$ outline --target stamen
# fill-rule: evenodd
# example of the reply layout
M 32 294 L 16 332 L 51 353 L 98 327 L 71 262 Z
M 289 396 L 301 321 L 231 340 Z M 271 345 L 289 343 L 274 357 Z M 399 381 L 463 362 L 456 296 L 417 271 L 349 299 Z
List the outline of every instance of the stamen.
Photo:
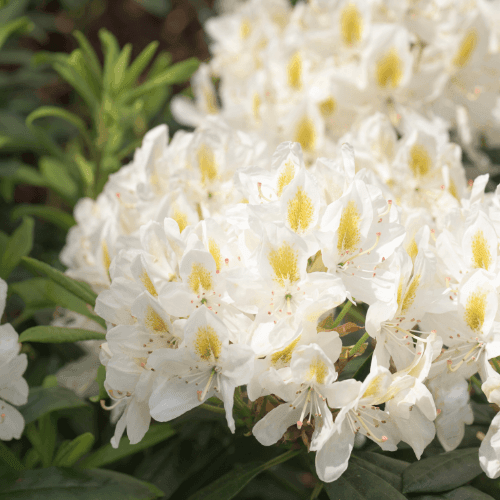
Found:
M 213 378 L 216 372 L 215 366 L 211 372 L 210 376 L 205 387 L 203 391 L 197 391 L 198 399 L 201 403 L 204 400 L 210 388 L 212 381 Z
M 299 420 L 297 423 L 298 430 L 299 429 L 301 429 L 303 424 L 304 418 L 308 404 L 310 400 L 311 393 L 311 389 L 309 388 L 305 401 L 301 415 Z
M 100 399 L 100 404 L 103 409 L 108 411 L 112 410 L 118 406 L 121 402 L 121 399 L 117 401 L 112 405 L 110 406 L 106 406 L 105 401 L 103 398 L 101 401 Z
M 262 192 L 262 183 L 260 182 L 257 183 L 259 196 L 262 200 L 263 199 L 268 202 L 269 202 L 273 201 L 271 200 L 265 196 Z

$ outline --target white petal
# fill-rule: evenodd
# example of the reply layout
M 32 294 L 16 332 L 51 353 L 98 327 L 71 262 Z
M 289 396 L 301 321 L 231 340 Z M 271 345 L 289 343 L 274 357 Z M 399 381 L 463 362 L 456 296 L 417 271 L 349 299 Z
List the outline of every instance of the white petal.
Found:
M 265 446 L 269 446 L 275 443 L 280 439 L 290 426 L 296 424 L 300 417 L 302 409 L 302 406 L 298 406 L 294 409 L 288 402 L 275 408 L 270 412 L 254 426 L 252 432 L 258 441 Z
M 489 478 L 494 479 L 498 478 L 500 475 L 500 413 L 498 413 L 493 420 L 488 431 L 479 448 L 479 458 L 480 464 L 483 470 Z
M 8 441 L 13 438 L 20 439 L 24 428 L 24 419 L 21 413 L 14 407 L 0 400 L 0 414 L 5 415 L 1 424 L 0 422 L 0 440 Z

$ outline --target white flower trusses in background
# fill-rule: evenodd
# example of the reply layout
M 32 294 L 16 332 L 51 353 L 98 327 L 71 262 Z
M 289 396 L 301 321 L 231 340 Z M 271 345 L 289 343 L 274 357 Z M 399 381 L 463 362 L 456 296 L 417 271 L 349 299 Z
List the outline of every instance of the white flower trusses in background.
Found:
M 27 383 L 23 376 L 27 366 L 27 358 L 26 354 L 19 354 L 21 347 L 18 334 L 10 324 L 4 324 L 0 326 L 0 440 L 7 441 L 13 439 L 20 439 L 24 429 L 24 419 L 21 413 L 11 405 L 19 406 L 26 403 L 28 399 L 28 392 L 29 388 Z M 7 292 L 7 283 L 2 279 L 0 279 L 0 319 L 5 311 Z

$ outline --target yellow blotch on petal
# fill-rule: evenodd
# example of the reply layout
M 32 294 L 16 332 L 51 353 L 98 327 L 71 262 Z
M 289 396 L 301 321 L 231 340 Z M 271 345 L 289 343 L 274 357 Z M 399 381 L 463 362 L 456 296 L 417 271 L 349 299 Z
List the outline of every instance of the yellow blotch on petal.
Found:
M 356 249 L 360 241 L 360 232 L 359 228 L 360 224 L 360 215 L 355 201 L 351 200 L 343 210 L 340 220 L 338 231 L 338 239 L 337 248 L 339 252 L 343 252 L 347 251 L 351 252 Z
M 277 193 L 278 197 L 280 197 L 284 189 L 293 179 L 295 175 L 295 168 L 292 162 L 288 161 L 285 165 L 284 169 L 282 171 L 278 177 L 277 186 Z
M 486 299 L 487 295 L 486 292 L 477 291 L 477 292 L 470 294 L 467 301 L 465 311 L 464 318 L 467 324 L 473 331 L 480 332 L 481 329 L 484 323 L 487 302 Z
M 221 354 L 222 344 L 215 330 L 210 326 L 203 327 L 199 327 L 196 334 L 195 345 L 195 350 L 201 359 L 206 361 L 217 360 Z
M 304 116 L 298 123 L 296 127 L 295 135 L 294 140 L 301 144 L 302 149 L 307 152 L 312 152 L 315 150 L 316 142 L 316 130 L 313 122 L 308 116 Z
M 260 97 L 258 93 L 255 93 L 253 97 L 252 106 L 252 112 L 254 117 L 256 121 L 260 121 L 260 111 L 261 101 Z
M 468 63 L 477 44 L 477 33 L 475 29 L 470 29 L 466 34 L 460 45 L 460 46 L 453 60 L 453 64 L 458 67 L 462 68 Z
M 382 396 L 379 394 L 382 387 L 383 377 L 386 375 L 379 375 L 375 377 L 374 377 L 368 386 L 364 394 L 363 393 L 363 398 L 372 398 L 378 395 Z
M 275 353 L 271 355 L 271 361 L 272 365 L 276 367 L 278 365 L 281 367 L 290 363 L 293 352 L 299 341 L 301 337 L 300 336 L 293 341 L 287 346 L 282 350 Z
M 362 17 L 355 4 L 350 3 L 342 10 L 340 21 L 342 38 L 345 44 L 350 45 L 357 43 L 361 40 L 362 32 Z
M 322 115 L 324 118 L 331 116 L 335 112 L 337 105 L 336 101 L 332 98 L 334 97 L 329 97 L 321 102 L 319 105 L 319 108 Z
M 416 292 L 420 284 L 421 275 L 415 275 L 406 291 L 402 301 L 401 312 L 403 313 L 409 309 L 415 300 Z
M 174 212 L 172 217 L 177 223 L 179 227 L 181 234 L 183 230 L 188 226 L 188 221 L 187 216 L 188 215 L 183 212 L 181 212 L 178 208 L 174 208 Z
M 207 87 L 204 91 L 204 96 L 207 110 L 209 114 L 217 114 L 219 110 L 217 103 L 217 99 L 215 94 L 213 90 Z
M 294 251 L 292 247 L 285 241 L 280 248 L 271 250 L 268 256 L 268 259 L 274 273 L 273 280 L 282 287 L 285 287 L 286 283 L 294 283 L 300 279 L 300 274 L 298 268 L 298 252 Z
M 206 291 L 212 290 L 213 286 L 213 280 L 212 273 L 207 270 L 202 264 L 196 263 L 192 264 L 191 272 L 188 278 L 188 284 L 190 288 L 194 293 L 200 293 L 200 288 Z
M 202 144 L 198 150 L 197 157 L 198 163 L 202 178 L 202 182 L 204 185 L 208 183 L 216 180 L 218 176 L 218 169 L 213 150 L 205 144 Z
M 216 264 L 216 270 L 220 270 L 222 266 L 222 259 L 219 245 L 217 244 L 213 238 L 210 238 L 209 241 L 208 248 L 209 246 L 209 251 L 214 259 L 214 260 Z
M 156 297 L 159 295 L 158 294 L 152 281 L 146 271 L 144 270 L 141 275 L 140 279 L 146 289 L 152 296 Z
M 296 52 L 290 59 L 287 68 L 287 80 L 289 86 L 296 90 L 302 90 L 302 58 L 300 52 Z
M 156 311 L 150 306 L 148 306 L 146 311 L 145 322 L 146 326 L 151 330 L 157 333 L 168 333 L 169 329 L 166 323 Z
M 287 219 L 292 230 L 297 233 L 306 231 L 309 227 L 312 221 L 314 213 L 314 207 L 312 201 L 308 195 L 303 191 L 301 187 L 298 187 L 295 197 L 294 197 L 288 201 L 287 214 Z
M 403 64 L 395 49 L 391 49 L 377 61 L 376 70 L 376 79 L 379 86 L 383 88 L 391 87 L 396 88 L 399 84 L 403 75 Z
M 458 201 L 460 201 L 460 199 L 458 195 L 458 191 L 455 183 L 450 178 L 450 184 L 448 190 L 453 197 Z
M 252 31 L 250 21 L 247 19 L 243 19 L 243 20 L 240 26 L 240 38 L 244 40 L 245 39 L 249 37 Z
M 318 384 L 323 384 L 328 373 L 328 368 L 324 362 L 319 358 L 315 358 L 310 365 L 309 370 L 307 377 L 308 380 L 311 381 L 315 378 Z
M 492 259 L 488 244 L 482 230 L 478 230 L 475 234 L 472 240 L 472 245 L 471 243 L 473 266 L 476 268 L 482 268 L 488 271 L 492 263 Z
M 416 257 L 418 253 L 418 247 L 414 238 L 413 237 L 411 241 L 406 248 L 406 251 L 414 263 Z
M 105 240 L 102 240 L 102 258 L 104 267 L 107 273 L 109 274 L 109 269 L 111 262 L 109 251 L 107 244 Z
M 397 295 L 397 304 L 400 305 L 401 305 L 402 293 L 403 284 L 403 280 L 401 278 L 399 285 Z
M 418 144 L 414 144 L 410 150 L 409 157 L 409 165 L 415 178 L 423 177 L 427 175 L 430 171 L 432 167 L 432 161 L 430 156 L 428 152 L 424 146 Z

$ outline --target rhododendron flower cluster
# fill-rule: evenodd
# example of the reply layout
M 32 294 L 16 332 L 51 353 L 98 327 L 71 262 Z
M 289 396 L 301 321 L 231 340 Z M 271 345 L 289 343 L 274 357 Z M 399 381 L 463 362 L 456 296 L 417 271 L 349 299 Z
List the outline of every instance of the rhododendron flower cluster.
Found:
M 376 114 L 349 133 L 350 143 L 338 143 L 331 158 L 305 159 L 299 142 L 282 142 L 273 153 L 259 138 L 234 130 L 219 119 L 211 118 L 193 132 L 177 132 L 169 145 L 166 126 L 149 131 L 131 163 L 112 176 L 97 201 L 82 200 L 76 212 L 79 224 L 71 230 L 63 256 L 73 277 L 86 278 L 99 293 L 95 310 L 109 325 L 99 356 L 106 367 L 106 387 L 118 422 L 112 444 L 117 446 L 125 429 L 132 444 L 141 441 L 152 420 L 169 421 L 210 400 L 223 402 L 229 428 L 234 432 L 242 409 L 262 408 L 251 430 L 256 439 L 265 446 L 300 435 L 315 453 L 318 477 L 327 482 L 337 479 L 346 470 L 356 434 L 362 434 L 385 450 L 396 450 L 399 442 L 409 443 L 418 458 L 436 434 L 447 451 L 458 446 L 471 416 L 466 379 L 478 372 L 489 401 L 499 403 L 500 376 L 488 361 L 500 354 L 497 264 L 500 211 L 500 193 L 484 194 L 487 176 L 480 176 L 467 188 L 458 146 L 451 144 L 445 132 L 428 133 L 435 124 L 414 116 L 414 128 L 398 135 L 384 115 Z M 352 304 L 367 308 L 364 337 L 354 346 L 343 345 L 344 329 L 324 327 L 327 316 L 341 317 Z M 491 478 L 500 475 L 495 420 L 481 447 L 481 465 Z M 346 368 L 366 347 L 370 336 L 375 347 L 368 376 L 362 381 L 350 377 Z M 429 153 L 428 171 L 421 172 L 410 157 L 416 144 Z M 380 144 L 393 145 L 393 155 Z M 459 401 L 449 395 L 460 393 Z

